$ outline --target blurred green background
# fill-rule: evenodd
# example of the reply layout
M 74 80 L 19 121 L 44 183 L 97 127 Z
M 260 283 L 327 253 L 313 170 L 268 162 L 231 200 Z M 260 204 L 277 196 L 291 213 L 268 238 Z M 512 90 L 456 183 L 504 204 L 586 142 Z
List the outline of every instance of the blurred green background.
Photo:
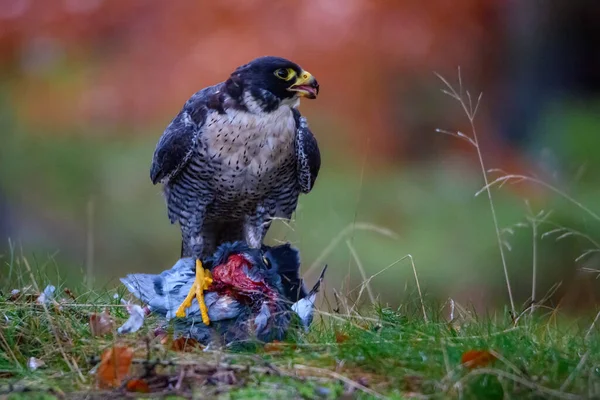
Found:
M 419 2 L 405 1 L 330 0 L 315 2 L 228 1 L 54 0 L 49 1 L 1 0 L 0 5 L 0 250 L 9 259 L 9 237 L 15 251 L 42 266 L 52 259 L 48 271 L 76 283 L 92 273 L 95 286 L 115 285 L 126 272 L 158 272 L 171 266 L 179 255 L 179 227 L 170 225 L 159 187 L 150 184 L 149 169 L 154 147 L 164 128 L 193 92 L 225 79 L 234 68 L 262 54 L 282 55 L 297 62 L 316 76 L 321 84 L 320 98 L 301 105 L 321 145 L 323 166 L 314 191 L 301 198 L 294 222 L 273 224 L 267 241 L 290 241 L 302 250 L 303 268 L 314 280 L 322 263 L 330 264 L 326 287 L 346 292 L 363 281 L 348 244 L 354 249 L 369 276 L 411 253 L 426 296 L 443 301 L 449 297 L 481 308 L 507 305 L 504 277 L 487 195 L 473 196 L 484 185 L 475 150 L 459 140 L 434 131 L 437 127 L 470 133 L 467 119 L 457 102 L 440 92 L 443 85 L 432 72 L 437 71 L 456 85 L 459 64 L 464 85 L 476 97 L 481 90 L 484 94 L 476 123 L 486 167 L 540 177 L 599 214 L 600 184 L 600 55 L 591 38 L 598 37 L 598 6 L 592 1 L 534 3 L 472 0 Z M 542 296 L 552 285 L 563 282 L 552 301 L 576 312 L 596 304 L 598 291 L 596 275 L 583 269 L 600 269 L 594 252 L 575 262 L 583 252 L 597 247 L 581 236 L 541 235 L 559 226 L 574 228 L 600 243 L 600 222 L 560 196 L 536 186 L 520 184 L 493 191 L 516 302 L 525 303 L 530 296 L 533 234 L 527 218 L 543 210 L 552 214 L 537 230 L 538 293 Z M 393 304 L 417 298 L 410 264 L 405 260 L 373 279 L 370 286 L 383 301 Z M 7 277 L 8 266 L 0 264 L 0 277 Z

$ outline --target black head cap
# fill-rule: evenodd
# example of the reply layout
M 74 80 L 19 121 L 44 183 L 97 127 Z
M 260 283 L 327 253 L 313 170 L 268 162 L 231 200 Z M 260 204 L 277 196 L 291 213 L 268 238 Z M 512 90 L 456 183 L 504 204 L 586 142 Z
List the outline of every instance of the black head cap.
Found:
M 276 101 L 278 105 L 281 100 L 290 99 L 301 97 L 316 98 L 318 92 L 319 86 L 315 78 L 308 72 L 304 70 L 297 64 L 284 58 L 272 56 L 264 56 L 256 59 L 244 65 L 237 68 L 231 75 L 227 83 L 233 89 L 237 89 L 241 94 L 249 91 L 253 97 L 264 102 L 269 102 Z

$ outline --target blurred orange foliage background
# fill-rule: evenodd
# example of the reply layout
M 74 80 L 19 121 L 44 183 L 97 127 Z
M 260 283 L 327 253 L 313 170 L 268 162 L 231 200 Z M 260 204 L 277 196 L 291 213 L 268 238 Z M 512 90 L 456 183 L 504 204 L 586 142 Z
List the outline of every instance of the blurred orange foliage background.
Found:
M 260 55 L 279 55 L 292 59 L 313 73 L 323 85 L 319 101 L 302 105 L 308 115 L 321 113 L 329 119 L 343 121 L 345 130 L 338 130 L 339 135 L 352 138 L 351 144 L 363 151 L 365 143 L 361 136 L 368 135 L 370 151 L 382 157 L 397 157 L 407 135 L 415 133 L 408 116 L 398 115 L 399 102 L 412 103 L 411 88 L 417 78 L 433 81 L 433 69 L 455 75 L 455 66 L 462 65 L 474 79 L 487 67 L 479 61 L 493 35 L 486 27 L 498 3 L 473 0 L 424 2 L 413 1 L 330 0 L 299 2 L 257 0 L 236 1 L 83 0 L 4 0 L 1 8 L 0 53 L 11 60 L 12 68 L 20 73 L 11 80 L 13 98 L 22 120 L 39 128 L 71 125 L 132 123 L 143 126 L 157 123 L 173 116 L 191 94 L 203 87 L 225 80 L 234 68 Z M 55 79 L 56 66 L 67 64 L 59 80 Z
M 507 301 L 501 262 L 487 198 L 473 195 L 484 185 L 476 151 L 464 141 L 435 132 L 436 127 L 473 134 L 460 104 L 439 91 L 445 86 L 433 73 L 438 72 L 456 86 L 460 67 L 463 87 L 476 99 L 480 91 L 485 94 L 477 115 L 476 126 L 486 167 L 538 176 L 594 210 L 600 191 L 598 187 L 600 135 L 600 53 L 592 38 L 600 35 L 598 0 L 532 2 L 488 0 L 319 0 L 299 2 L 256 0 L 0 0 L 0 255 L 15 251 L 15 242 L 44 265 L 48 258 L 56 261 L 56 271 L 80 281 L 83 274 L 114 283 L 123 272 L 157 272 L 173 265 L 179 252 L 179 229 L 169 224 L 160 190 L 147 178 L 153 149 L 164 128 L 194 91 L 225 80 L 236 67 L 262 55 L 279 55 L 293 60 L 317 77 L 321 87 L 319 98 L 300 105 L 319 142 L 324 161 L 314 192 L 301 198 L 295 220 L 289 225 L 274 223 L 267 242 L 290 241 L 302 251 L 304 272 L 314 263 L 328 262 L 331 287 L 350 289 L 362 280 L 346 242 L 353 244 L 370 276 L 409 253 L 414 256 L 424 288 L 434 297 L 464 299 L 480 304 Z M 532 237 L 528 218 L 542 210 L 552 210 L 553 224 L 577 229 L 600 243 L 600 223 L 575 205 L 543 187 L 511 184 L 494 193 L 502 239 L 512 247 L 506 258 L 518 302 L 531 296 Z M 581 302 L 595 303 L 595 276 L 576 273 L 582 265 L 598 269 L 598 258 L 575 262 L 591 245 L 580 237 L 541 239 L 553 226 L 538 227 L 540 293 L 561 281 Z M 371 282 L 384 302 L 414 297 L 411 271 L 402 264 Z M 354 224 L 369 228 L 359 233 L 347 228 Z

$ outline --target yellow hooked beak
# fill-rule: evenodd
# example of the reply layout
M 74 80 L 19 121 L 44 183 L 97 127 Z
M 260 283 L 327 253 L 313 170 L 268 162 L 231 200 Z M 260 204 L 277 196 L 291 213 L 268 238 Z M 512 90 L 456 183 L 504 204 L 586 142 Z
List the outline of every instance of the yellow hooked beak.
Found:
M 302 71 L 299 75 L 296 76 L 296 81 L 288 90 L 296 92 L 298 96 L 313 99 L 317 97 L 319 90 L 319 85 L 316 79 L 310 73 L 306 71 Z

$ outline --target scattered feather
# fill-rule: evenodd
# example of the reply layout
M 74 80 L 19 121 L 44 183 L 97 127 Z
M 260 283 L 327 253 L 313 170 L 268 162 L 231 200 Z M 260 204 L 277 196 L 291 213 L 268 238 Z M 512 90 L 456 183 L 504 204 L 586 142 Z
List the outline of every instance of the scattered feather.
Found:
M 30 357 L 28 360 L 27 364 L 28 368 L 30 371 L 34 371 L 40 368 L 42 368 L 46 366 L 45 362 L 42 360 L 38 359 L 34 357 Z
M 52 285 L 48 285 L 44 290 L 39 296 L 36 301 L 39 304 L 47 304 L 53 299 L 55 290 L 56 290 L 56 287 Z
M 125 323 L 125 324 L 118 329 L 118 334 L 123 334 L 132 333 L 138 331 L 143 325 L 145 317 L 145 311 L 141 306 L 133 304 L 127 304 L 127 310 L 130 315 L 129 319 Z

